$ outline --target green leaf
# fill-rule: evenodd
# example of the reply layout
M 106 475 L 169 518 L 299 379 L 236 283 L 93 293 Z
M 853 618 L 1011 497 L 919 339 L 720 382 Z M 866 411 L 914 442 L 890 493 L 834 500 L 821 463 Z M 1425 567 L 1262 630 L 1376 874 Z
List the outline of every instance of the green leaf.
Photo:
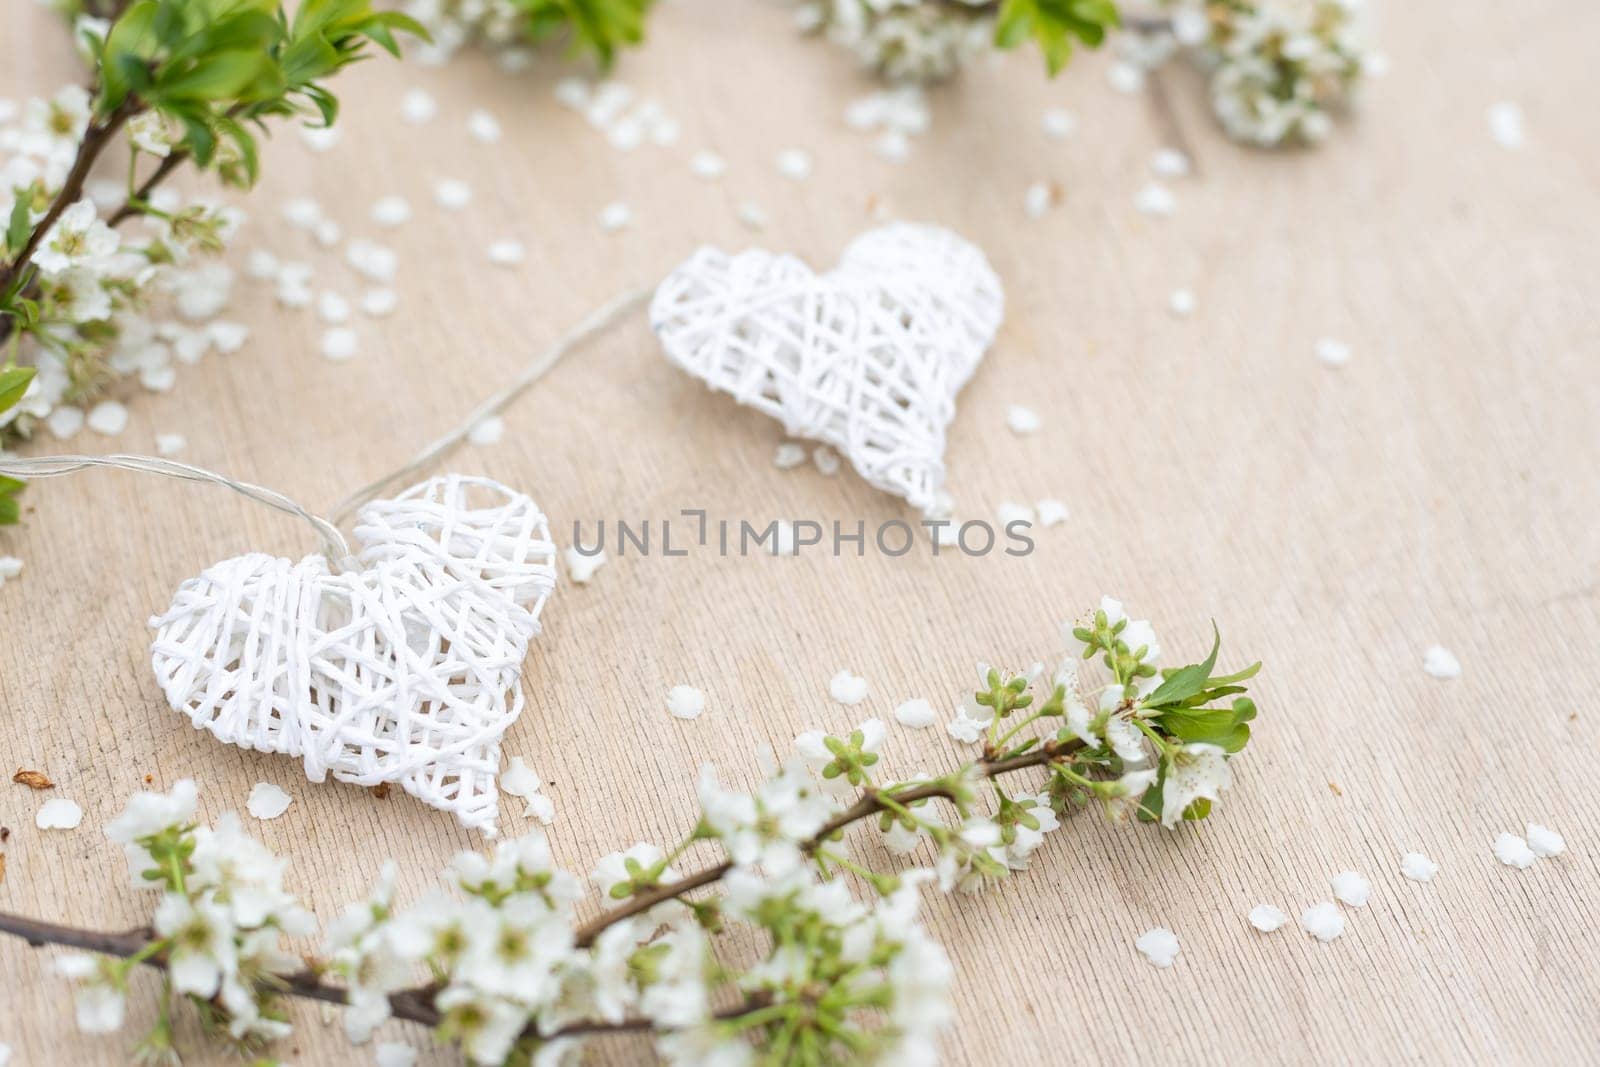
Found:
M 32 232 L 30 203 L 31 197 L 26 195 L 18 195 L 14 203 L 5 234 L 6 248 L 11 251 L 19 251 L 25 246 Z
M 0 495 L 0 525 L 16 525 L 20 519 L 20 506 L 12 495 Z
M 1147 707 L 1158 707 L 1180 703 L 1205 689 L 1216 660 L 1220 646 L 1220 633 L 1213 621 L 1214 643 L 1208 657 L 1202 663 L 1185 666 L 1166 678 L 1143 702 Z
M 169 74 L 163 71 L 153 89 L 161 100 L 180 100 L 187 99 L 216 101 L 235 98 L 264 75 L 272 63 L 271 55 L 255 50 L 238 50 L 214 53 L 201 59 L 186 70 Z
M 35 376 L 36 372 L 34 368 L 13 367 L 0 371 L 0 413 L 7 411 L 21 400 Z

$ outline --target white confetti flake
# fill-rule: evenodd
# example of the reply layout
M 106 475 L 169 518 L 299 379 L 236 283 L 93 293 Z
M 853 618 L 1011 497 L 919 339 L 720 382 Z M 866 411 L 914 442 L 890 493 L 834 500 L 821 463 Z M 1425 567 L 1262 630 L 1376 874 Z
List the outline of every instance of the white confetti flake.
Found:
M 816 469 L 825 476 L 834 476 L 840 471 L 841 463 L 838 453 L 826 445 L 819 445 L 811 454 L 811 458 Z
M 1162 217 L 1172 216 L 1176 208 L 1176 198 L 1169 189 L 1159 183 L 1152 182 L 1145 185 L 1135 197 L 1135 208 L 1141 213 L 1149 216 Z
M 488 416 L 474 424 L 470 430 L 468 436 L 469 441 L 474 445 L 481 446 L 490 446 L 498 443 L 503 437 L 505 429 L 504 419 L 499 416 Z
M 766 211 L 759 205 L 753 202 L 747 201 L 739 205 L 737 211 L 738 220 L 748 228 L 752 230 L 763 230 L 769 223 L 769 217 Z
M 307 197 L 296 197 L 284 201 L 280 209 L 282 217 L 286 224 L 293 228 L 309 232 L 314 230 L 323 220 L 322 209 L 316 201 Z
M 565 551 L 564 556 L 568 575 L 573 582 L 581 585 L 590 582 L 594 574 L 607 560 L 606 554 L 602 548 L 591 554 L 580 553 L 575 546 L 569 546 Z
M 667 710 L 673 717 L 684 720 L 694 720 L 703 713 L 705 706 L 705 693 L 696 687 L 685 685 L 676 685 L 668 692 L 666 700 Z
M 1334 338 L 1322 338 L 1317 341 L 1314 348 L 1315 355 L 1320 361 L 1329 366 L 1340 367 L 1348 364 L 1351 358 L 1352 351 L 1349 345 Z
M 1135 94 L 1143 90 L 1145 82 L 1145 72 L 1141 67 L 1124 61 L 1118 61 L 1110 65 L 1107 70 L 1107 82 L 1117 92 L 1130 95 Z
M 1430 882 L 1438 872 L 1438 865 L 1424 854 L 1415 851 L 1405 853 L 1401 860 L 1401 873 L 1408 879 L 1422 883 Z
M 115 436 L 120 434 L 126 429 L 129 419 L 129 414 L 125 406 L 116 401 L 103 401 L 95 406 L 87 415 L 86 424 L 90 430 L 105 436 Z
M 1154 153 L 1151 162 L 1152 173 L 1161 178 L 1178 178 L 1186 176 L 1190 173 L 1190 162 L 1186 154 L 1179 150 L 1171 148 L 1163 148 Z
M 502 136 L 502 128 L 496 117 L 488 111 L 479 109 L 470 113 L 467 120 L 467 130 L 472 137 L 482 143 L 491 144 L 499 142 Z
M 779 152 L 776 158 L 776 168 L 781 175 L 792 180 L 801 181 L 808 179 L 814 170 L 811 155 L 802 149 L 790 148 Z
M 1007 425 L 1012 432 L 1019 435 L 1029 435 L 1038 432 L 1042 426 L 1042 420 L 1039 414 L 1033 409 L 1023 405 L 1013 404 L 1008 406 L 1006 416 Z
M 1448 680 L 1458 678 L 1462 670 L 1460 662 L 1454 654 L 1442 646 L 1435 645 L 1426 649 L 1423 660 L 1423 667 L 1426 673 L 1435 679 Z
M 869 688 L 867 681 L 864 677 L 852 674 L 848 669 L 841 669 L 829 681 L 829 693 L 833 700 L 848 707 L 858 704 L 867 697 Z
M 1065 522 L 1069 516 L 1069 510 L 1066 504 L 1061 500 L 1052 498 L 1042 498 L 1036 502 L 1035 507 L 1039 525 L 1045 528 L 1055 527 Z
M 419 88 L 413 88 L 403 93 L 400 103 L 400 113 L 403 120 L 409 124 L 418 125 L 428 123 L 436 116 L 438 108 L 435 98 L 428 92 Z
M 1322 901 L 1305 910 L 1301 917 L 1301 924 L 1306 933 L 1325 943 L 1336 939 L 1345 933 L 1346 919 L 1336 904 L 1330 901 Z
M 1014 523 L 1025 523 L 1031 526 L 1035 523 L 1035 515 L 1032 509 L 1025 504 L 1009 501 L 1001 503 L 996 510 L 997 522 L 1002 529 L 1007 529 Z
M 60 797 L 48 800 L 40 807 L 35 816 L 36 827 L 42 830 L 69 830 L 77 828 L 83 820 L 83 810 L 77 803 L 67 798 Z
M 1169 311 L 1174 315 L 1180 317 L 1186 317 L 1193 313 L 1196 307 L 1196 296 L 1189 288 L 1179 288 L 1172 291 L 1169 297 L 1168 304 Z
M 287 809 L 293 799 L 286 791 L 274 784 L 265 782 L 258 782 L 252 788 L 247 799 L 246 809 L 251 816 L 259 820 L 271 820 L 280 817 Z
M 924 729 L 932 726 L 936 720 L 936 713 L 929 701 L 922 698 L 916 698 L 900 704 L 893 713 L 896 721 L 907 727 L 915 729 Z
M 1341 902 L 1352 907 L 1364 907 L 1370 898 L 1371 886 L 1367 879 L 1356 871 L 1344 871 L 1336 874 L 1330 882 L 1334 896 Z
M 1557 856 L 1565 851 L 1565 843 L 1562 835 L 1539 824 L 1529 823 L 1526 827 L 1526 842 L 1531 852 L 1537 857 L 1548 858 Z
M 346 250 L 346 262 L 361 275 L 374 282 L 387 283 L 393 281 L 398 267 L 398 257 L 392 248 L 364 239 L 357 239 L 350 242 Z
M 155 436 L 155 448 L 158 455 L 165 457 L 170 457 L 181 453 L 187 446 L 187 440 L 184 435 L 177 433 L 160 433 Z
M 380 1042 L 374 1048 L 375 1067 L 415 1067 L 418 1056 L 417 1050 L 410 1045 L 400 1042 Z
M 434 195 L 436 203 L 445 210 L 454 211 L 462 210 L 471 202 L 472 196 L 471 188 L 466 182 L 456 179 L 442 179 L 435 184 Z
M 1519 105 L 1510 101 L 1500 101 L 1489 106 L 1486 111 L 1486 119 L 1491 136 L 1501 147 L 1514 151 L 1521 149 L 1525 143 L 1525 131 L 1523 111 Z
M 348 300 L 336 292 L 329 290 L 319 294 L 317 302 L 317 309 L 319 317 L 327 324 L 336 325 L 347 322 L 350 316 L 350 306 Z
M 1247 917 L 1250 924 L 1259 931 L 1269 933 L 1276 931 L 1288 922 L 1288 916 L 1279 908 L 1270 904 L 1259 904 L 1252 908 Z
M 329 151 L 339 143 L 342 135 L 340 130 L 336 127 L 328 126 L 301 126 L 300 135 L 303 142 L 312 152 L 323 153 Z
M 773 462 L 776 467 L 781 470 L 788 470 L 797 467 L 806 462 L 808 455 L 805 445 L 794 442 L 783 442 L 778 445 L 774 453 Z
M 607 204 L 600 212 L 598 218 L 599 225 L 603 232 L 611 233 L 616 232 L 631 225 L 634 217 L 632 209 L 627 203 L 619 201 Z
M 1179 942 L 1177 936 L 1166 927 L 1156 927 L 1148 930 L 1139 936 L 1134 943 L 1136 948 L 1153 966 L 1163 969 L 1171 967 L 1179 953 Z
M 691 158 L 689 164 L 691 172 L 696 176 L 706 180 L 715 180 L 724 176 L 727 170 L 727 164 L 724 158 L 713 151 L 702 150 L 695 153 Z
M 1497 860 L 1503 864 L 1521 869 L 1525 869 L 1531 866 L 1537 857 L 1524 839 L 1508 832 L 1503 832 L 1493 842 L 1493 852 Z
M 1062 140 L 1071 136 L 1077 127 L 1076 118 L 1064 109 L 1054 108 L 1045 110 L 1041 118 L 1041 127 L 1044 134 L 1051 139 Z
M 389 195 L 375 201 L 370 212 L 371 220 L 377 225 L 389 228 L 401 227 L 412 219 L 412 210 L 409 204 L 402 196 Z
M 387 316 L 395 310 L 398 304 L 398 295 L 395 290 L 386 288 L 373 288 L 365 291 L 361 299 L 360 306 L 362 312 L 370 317 L 379 318 Z
M 486 255 L 489 261 L 495 265 L 511 267 L 522 264 L 526 258 L 526 251 L 521 242 L 510 239 L 502 239 L 489 244 Z
M 542 793 L 542 781 L 521 757 L 512 757 L 507 768 L 499 775 L 499 788 L 504 793 L 525 800 L 524 817 L 536 818 L 546 826 L 554 821 L 555 811 L 553 801 Z
M 359 347 L 359 339 L 355 330 L 348 327 L 333 327 L 323 333 L 320 344 L 321 354 L 328 360 L 338 362 L 348 361 L 356 355 Z
M 66 440 L 76 435 L 85 426 L 85 414 L 80 408 L 69 405 L 63 405 L 52 410 L 45 420 L 48 428 L 54 437 L 60 440 Z
M 1024 193 L 1023 206 L 1025 215 L 1030 218 L 1038 218 L 1043 216 L 1052 205 L 1053 199 L 1052 189 L 1047 182 L 1037 181 L 1028 186 Z

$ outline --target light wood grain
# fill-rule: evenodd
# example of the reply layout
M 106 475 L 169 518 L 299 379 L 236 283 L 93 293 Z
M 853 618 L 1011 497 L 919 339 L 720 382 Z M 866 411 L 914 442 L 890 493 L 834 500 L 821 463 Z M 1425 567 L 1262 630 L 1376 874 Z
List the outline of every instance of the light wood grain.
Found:
M 1027 558 L 616 559 L 586 588 L 561 588 L 525 669 L 530 706 L 506 745 L 541 771 L 559 808 L 552 844 L 574 871 L 635 840 L 672 841 L 693 819 L 691 777 L 703 760 L 748 783 L 756 749 L 816 725 L 839 728 L 917 695 L 951 707 L 975 659 L 1020 664 L 1057 654 L 1056 624 L 1109 590 L 1155 621 L 1172 656 L 1199 655 L 1215 616 L 1229 664 L 1262 657 L 1257 735 L 1214 819 L 1174 835 L 1082 819 L 1048 840 L 1030 871 L 990 896 L 932 901 L 931 925 L 957 962 L 959 1022 L 945 1042 L 950 1062 L 1591 1062 L 1600 1057 L 1595 763 L 1600 634 L 1600 313 L 1600 161 L 1592 54 L 1600 10 L 1568 3 L 1384 5 L 1380 35 L 1395 70 L 1371 87 L 1364 113 L 1319 151 L 1266 156 L 1225 142 L 1188 74 L 1163 75 L 1202 172 L 1176 184 L 1177 216 L 1151 221 L 1132 207 L 1164 128 L 1145 102 L 1107 89 L 1104 56 L 1085 56 L 1051 84 L 1030 55 L 980 67 L 934 98 L 935 126 L 904 166 L 882 162 L 840 114 L 869 85 L 829 48 L 794 36 L 781 9 L 703 0 L 667 5 L 620 77 L 659 96 L 685 126 L 680 147 L 619 153 L 551 98 L 552 73 L 507 78 L 479 57 L 436 70 L 373 61 L 342 79 L 344 141 L 325 156 L 280 133 L 239 243 L 315 262 L 318 285 L 359 292 L 351 272 L 276 220 L 284 196 L 315 195 L 351 232 L 390 239 L 402 256 L 400 312 L 361 327 L 363 354 L 347 366 L 320 359 L 315 315 L 280 311 L 267 288 L 240 280 L 232 312 L 254 330 L 246 349 L 183 371 L 171 396 L 136 395 L 126 435 L 75 446 L 149 451 L 156 432 L 185 432 L 191 461 L 256 481 L 323 509 L 442 431 L 537 348 L 622 287 L 651 282 L 698 243 L 748 244 L 734 209 L 753 199 L 773 216 L 761 243 L 825 264 L 878 210 L 947 224 L 986 247 L 1008 287 L 1008 319 L 991 356 L 962 396 L 949 451 L 953 490 L 972 514 L 1012 499 L 1062 496 L 1074 514 Z M 75 833 L 35 831 L 40 794 L 0 786 L 0 821 L 11 828 L 0 908 L 100 927 L 131 926 L 145 914 L 102 827 L 136 787 L 196 776 L 207 816 L 241 806 L 254 781 L 277 782 L 296 797 L 285 817 L 254 829 L 292 862 L 292 885 L 325 916 L 361 892 L 385 856 L 401 861 L 401 899 L 414 898 L 470 836 L 409 798 L 306 783 L 294 762 L 223 748 L 166 709 L 148 667 L 146 619 L 186 575 L 245 549 L 312 552 L 305 528 L 219 492 L 113 473 L 32 487 L 26 525 L 0 535 L 29 570 L 0 591 L 0 769 L 43 768 L 88 814 Z M 637 317 L 574 357 L 508 414 L 506 440 L 451 463 L 525 488 L 563 525 L 707 508 L 713 516 L 883 520 L 903 513 L 853 477 L 771 467 L 778 428 L 674 371 Z M 77 1036 L 47 953 L 0 941 L 0 1035 L 22 1064 L 119 1062 L 124 1041 Z M 29 0 L 6 0 L 0 31 L 0 96 L 51 90 L 76 71 L 63 33 Z M 1242 916 L 1261 900 L 1297 915 L 1350 866 L 1375 883 L 1343 940 L 1322 946 L 1293 928 L 1264 938 Z M 1570 853 L 1519 873 L 1493 861 L 1489 842 L 1531 818 L 1565 832 Z M 352 1062 L 339 1030 L 303 1007 L 281 1054 L 297 1064 Z M 967 755 L 940 731 L 890 730 L 890 768 L 941 767 Z M 1489 140 L 1482 109 L 1506 97 L 1528 111 L 1529 147 L 1511 154 Z M 1131 943 L 1156 923 L 1178 932 L 1184 952 L 1170 972 L 1149 968 Z M 412 200 L 418 219 L 391 239 L 364 222 L 372 199 L 392 192 Z M 440 96 L 441 118 L 420 130 L 397 122 L 397 94 L 414 83 Z M 843 665 L 867 675 L 873 695 L 856 710 L 829 701 L 826 680 Z M 709 710 L 692 724 L 668 718 L 662 700 L 678 682 L 705 687 Z M 1061 183 L 1065 202 L 1039 222 L 1023 218 L 1022 189 L 1038 178 Z M 431 205 L 432 182 L 446 175 L 473 183 L 472 209 L 448 216 Z M 773 155 L 792 144 L 815 152 L 816 177 L 797 184 L 776 174 Z M 1452 683 L 1426 677 L 1421 653 L 1436 641 L 1457 651 L 1465 674 Z M 502 234 L 527 242 L 530 262 L 515 271 L 488 266 L 483 249 Z M 1045 432 L 1018 439 L 1002 423 L 1013 399 L 1048 413 Z M 488 148 L 463 129 L 472 105 L 498 113 L 506 139 Z M 1065 144 L 1039 132 L 1044 107 L 1070 107 L 1081 127 Z M 731 161 L 723 182 L 693 178 L 686 159 L 704 145 Z M 636 228 L 602 236 L 595 215 L 614 198 L 635 206 Z M 1442 868 L 1429 886 L 1399 876 L 1402 851 L 1425 850 Z M 1312 358 L 1320 335 L 1349 341 L 1355 359 L 1334 371 Z M 1192 319 L 1172 319 L 1164 301 L 1181 284 L 1199 296 Z M 144 977 L 130 1030 L 148 1019 L 155 982 Z M 596 1055 L 631 1063 L 642 1046 L 618 1042 Z M 429 1045 L 423 1032 L 393 1024 L 384 1033 Z M 212 1061 L 191 1028 L 188 1063 Z

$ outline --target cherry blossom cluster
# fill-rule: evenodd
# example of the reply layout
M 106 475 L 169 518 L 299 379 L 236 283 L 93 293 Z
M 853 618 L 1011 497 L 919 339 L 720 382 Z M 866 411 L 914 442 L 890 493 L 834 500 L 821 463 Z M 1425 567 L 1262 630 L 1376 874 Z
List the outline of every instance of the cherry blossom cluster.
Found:
M 283 865 L 224 815 L 215 831 L 194 825 L 194 784 L 182 781 L 170 794 L 140 794 L 107 832 L 126 848 L 136 879 L 161 891 L 150 937 L 108 962 L 69 956 L 61 968 L 79 983 L 79 1023 L 97 1032 L 121 1026 L 127 970 L 140 961 L 164 967 L 169 991 L 187 996 L 214 1026 L 251 1048 L 284 1033 L 282 995 L 343 1002 L 346 1035 L 362 1044 L 390 1017 L 426 1023 L 476 1064 L 576 1063 L 585 1044 L 619 1033 L 647 1033 L 665 1063 L 733 1067 L 766 1063 L 935 1064 L 940 1031 L 951 1021 L 952 962 L 918 919 L 924 890 L 978 892 L 1022 869 L 1070 814 L 1091 806 L 1171 827 L 1205 817 L 1231 781 L 1231 759 L 1247 744 L 1255 708 L 1243 692 L 1259 664 L 1232 674 L 1216 674 L 1217 641 L 1204 661 L 1170 669 L 1153 626 L 1109 598 L 1064 629 L 1068 651 L 1048 677 L 1043 663 L 1016 674 L 984 665 L 950 732 L 973 730 L 982 755 L 944 774 L 886 772 L 886 725 L 870 718 L 847 732 L 806 731 L 784 759 L 765 751 L 760 782 L 749 791 L 728 787 L 708 764 L 695 785 L 701 814 L 692 830 L 670 850 L 644 841 L 601 858 L 585 881 L 558 866 L 541 831 L 454 858 L 440 885 L 406 908 L 395 904 L 396 867 L 387 865 L 373 892 L 330 924 L 323 961 L 303 970 L 280 950 L 279 937 L 308 933 L 310 919 L 282 888 Z M 145 1047 L 171 1048 L 165 1012 Z M 845 831 L 858 822 L 874 831 L 847 841 Z
M 863 67 L 892 82 L 926 82 L 947 79 L 971 59 L 991 48 L 994 37 L 996 5 L 980 0 L 806 0 L 796 10 L 796 22 L 803 31 L 820 33 L 855 56 Z
M 605 67 L 609 67 L 619 49 L 640 44 L 644 37 L 645 21 L 653 0 L 408 0 L 403 6 L 406 14 L 426 29 L 432 40 L 417 51 L 423 63 L 438 64 L 448 60 L 465 45 L 479 44 L 496 53 L 503 69 L 513 74 L 529 67 L 535 58 L 527 46 L 556 41 L 567 44 L 571 50 L 589 52 Z

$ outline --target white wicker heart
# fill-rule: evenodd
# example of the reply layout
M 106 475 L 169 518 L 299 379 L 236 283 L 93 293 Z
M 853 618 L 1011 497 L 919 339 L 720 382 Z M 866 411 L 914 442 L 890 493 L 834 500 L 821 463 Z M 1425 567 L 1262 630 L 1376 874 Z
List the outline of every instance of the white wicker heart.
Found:
M 928 511 L 945 479 L 945 431 L 955 412 L 955 396 L 976 369 L 1001 324 L 1004 302 L 1002 284 L 979 249 L 952 232 L 935 226 L 899 223 L 866 232 L 847 248 L 835 270 L 819 276 L 795 257 L 751 250 L 732 256 L 711 247 L 698 250 L 663 281 L 651 301 L 651 321 L 670 360 L 713 387 L 782 421 L 788 435 L 824 441 L 841 451 L 868 482 Z
M 323 555 L 295 562 L 256 553 L 225 560 L 182 584 L 166 613 L 154 619 L 153 668 L 170 705 L 225 743 L 302 758 L 308 778 L 319 782 L 327 776 L 367 786 L 393 782 L 431 806 L 455 813 L 464 825 L 492 833 L 497 814 L 496 779 L 502 735 L 523 709 L 520 669 L 555 581 L 554 548 L 545 518 L 531 499 L 494 481 L 451 475 L 427 481 L 391 499 L 371 501 L 360 510 L 354 535 L 362 547 L 353 568 L 335 573 Z

